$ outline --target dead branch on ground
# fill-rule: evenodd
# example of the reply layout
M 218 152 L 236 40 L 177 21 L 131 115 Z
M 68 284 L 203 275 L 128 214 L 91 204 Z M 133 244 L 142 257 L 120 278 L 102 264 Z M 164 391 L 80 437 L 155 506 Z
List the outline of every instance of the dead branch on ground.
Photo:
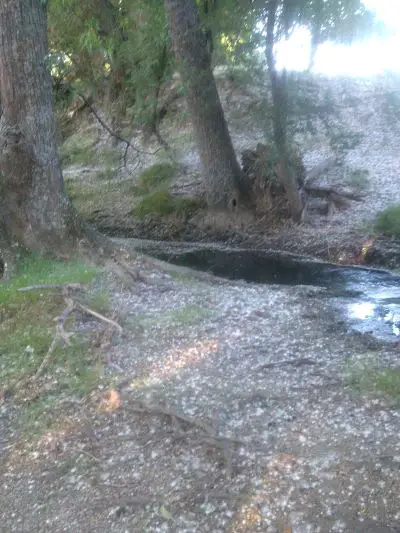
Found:
M 169 418 L 174 428 L 178 433 L 178 438 L 185 438 L 187 435 L 181 431 L 180 422 L 192 427 L 198 429 L 202 432 L 193 442 L 212 447 L 219 450 L 222 454 L 224 459 L 228 477 L 232 476 L 232 456 L 234 447 L 241 446 L 247 444 L 242 440 L 222 435 L 218 435 L 216 428 L 197 419 L 163 406 L 149 404 L 135 399 L 137 406 L 130 404 L 124 407 L 126 411 L 136 413 L 141 413 L 153 416 L 163 416 Z

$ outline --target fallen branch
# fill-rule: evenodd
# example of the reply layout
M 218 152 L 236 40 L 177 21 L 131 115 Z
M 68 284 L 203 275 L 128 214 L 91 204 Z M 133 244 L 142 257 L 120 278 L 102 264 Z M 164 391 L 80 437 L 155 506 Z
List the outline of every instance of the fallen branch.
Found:
M 120 333 L 122 332 L 122 328 L 118 323 L 111 319 L 110 319 L 99 313 L 79 303 L 76 303 L 75 306 L 76 309 L 79 309 L 97 318 L 102 321 L 107 323 L 115 327 Z
M 318 186 L 310 184 L 306 184 L 303 189 L 309 194 L 315 197 L 326 198 L 334 202 L 340 202 L 341 199 L 345 199 L 357 201 L 363 201 L 364 196 L 348 191 L 341 191 L 329 186 Z
M 41 290 L 60 289 L 64 291 L 76 291 L 81 290 L 85 287 L 79 283 L 69 283 L 67 284 L 43 284 L 28 286 L 21 288 L 17 289 L 18 292 L 26 292 L 34 290 Z
M 279 368 L 288 365 L 288 366 L 299 367 L 305 365 L 316 365 L 317 362 L 309 358 L 301 358 L 299 359 L 291 360 L 287 360 L 276 362 L 265 363 L 260 365 L 255 368 L 255 372 L 265 369 Z
M 209 435 L 215 433 L 212 427 L 198 420 L 193 418 L 177 412 L 164 407 L 150 404 L 146 404 L 145 402 L 137 401 L 138 407 L 130 405 L 125 407 L 126 410 L 136 413 L 142 413 L 152 415 L 157 415 L 169 417 L 187 424 L 202 430 Z
M 182 422 L 198 429 L 202 430 L 204 434 L 199 435 L 195 442 L 208 445 L 220 450 L 224 458 L 227 475 L 230 479 L 233 470 L 232 459 L 232 451 L 234 446 L 243 446 L 247 443 L 241 440 L 216 434 L 216 429 L 210 425 L 191 417 L 164 407 L 138 402 L 140 406 L 136 407 L 131 405 L 125 407 L 125 410 L 136 413 L 143 413 L 151 415 L 159 415 L 169 417 L 174 428 L 179 431 L 179 438 L 183 438 L 187 436 L 180 431 L 179 422 Z

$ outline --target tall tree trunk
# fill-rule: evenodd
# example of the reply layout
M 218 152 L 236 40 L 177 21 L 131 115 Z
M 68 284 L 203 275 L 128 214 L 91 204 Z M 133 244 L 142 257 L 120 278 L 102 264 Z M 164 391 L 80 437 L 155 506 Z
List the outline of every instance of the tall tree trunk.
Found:
M 278 7 L 278 0 L 270 0 L 268 6 L 269 6 L 267 23 L 266 46 L 265 51 L 268 69 L 271 82 L 271 88 L 273 108 L 273 125 L 274 139 L 278 155 L 280 162 L 278 174 L 284 186 L 289 202 L 292 219 L 296 222 L 300 222 L 303 206 L 297 184 L 297 179 L 291 164 L 287 142 L 287 90 L 286 73 L 279 75 L 276 66 L 274 54 L 276 16 Z
M 65 192 L 56 144 L 55 125 L 52 107 L 51 79 L 46 67 L 47 48 L 47 20 L 46 11 L 40 0 L 0 0 L 0 90 L 2 105 L 0 124 L 0 234 L 0 246 L 4 249 L 6 245 L 16 241 L 29 249 L 39 251 L 67 251 L 78 235 L 80 226 Z
M 246 197 L 246 190 L 242 181 L 242 174 L 234 150 L 211 68 L 211 57 L 207 48 L 206 37 L 200 26 L 199 10 L 194 0 L 165 0 L 165 5 L 168 15 L 170 29 L 175 53 L 181 77 L 186 90 L 186 97 L 198 146 L 204 174 L 207 181 L 207 200 L 210 207 L 232 208 L 240 204 Z

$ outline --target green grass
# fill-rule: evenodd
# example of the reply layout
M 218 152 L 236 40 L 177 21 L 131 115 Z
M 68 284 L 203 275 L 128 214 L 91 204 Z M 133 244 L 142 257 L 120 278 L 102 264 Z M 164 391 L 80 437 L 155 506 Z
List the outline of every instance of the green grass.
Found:
M 375 221 L 374 228 L 377 232 L 390 237 L 400 237 L 400 204 L 396 204 L 389 207 L 381 212 L 377 214 Z
M 63 167 L 71 165 L 87 165 L 92 164 L 95 160 L 96 154 L 94 147 L 97 141 L 97 137 L 91 132 L 86 135 L 82 133 L 76 133 L 67 138 L 60 148 L 59 151 L 61 162 Z
M 207 318 L 211 315 L 211 311 L 208 309 L 198 305 L 188 305 L 179 309 L 171 311 L 168 315 L 168 318 L 174 322 L 180 325 L 187 325 L 195 323 L 203 318 Z
M 200 198 L 178 197 L 171 195 L 168 191 L 160 190 L 143 197 L 138 203 L 132 211 L 132 214 L 138 218 L 142 219 L 149 215 L 167 216 L 172 214 L 176 214 L 182 216 L 189 216 L 204 206 L 204 202 Z
M 121 159 L 121 153 L 118 149 L 109 147 L 104 147 L 96 153 L 97 157 L 98 163 L 103 165 L 107 168 L 114 167 L 118 165 Z
M 33 255 L 23 259 L 15 276 L 8 282 L 0 283 L 0 379 L 1 387 L 12 389 L 15 383 L 34 374 L 47 353 L 55 333 L 54 319 L 65 309 L 66 304 L 59 291 L 46 289 L 33 290 L 28 292 L 18 292 L 19 288 L 34 285 L 77 283 L 87 284 L 91 282 L 101 271 L 81 261 L 57 261 Z M 39 381 L 46 384 L 44 393 L 24 406 L 21 416 L 21 423 L 24 429 L 46 428 L 57 412 L 53 399 L 59 395 L 81 396 L 89 392 L 99 378 L 100 368 L 98 363 L 88 350 L 88 339 L 79 334 L 71 338 L 71 346 L 57 347 L 49 363 Z M 105 297 L 94 294 L 92 303 L 99 306 L 105 304 Z M 25 387 L 18 391 L 19 401 L 24 404 Z M 64 327 L 68 331 L 74 323 L 74 318 L 70 317 Z M 49 408 L 44 408 L 48 400 Z
M 380 391 L 389 396 L 397 400 L 395 401 L 400 404 L 400 367 L 395 369 L 387 369 L 380 372 L 376 377 L 376 388 Z
M 172 164 L 168 163 L 159 163 L 154 165 L 153 165 L 141 173 L 138 177 L 137 183 L 137 187 L 145 193 L 153 191 L 161 186 L 164 186 L 170 183 L 170 182 L 174 177 L 176 173 L 176 169 Z
M 387 397 L 394 399 L 396 404 L 400 404 L 400 368 L 380 368 L 378 361 L 370 357 L 366 357 L 363 361 L 350 361 L 345 372 L 345 378 L 347 383 L 355 390 L 361 394 L 377 395 L 382 394 Z
M 75 282 L 78 283 L 88 283 L 93 280 L 98 271 L 95 267 L 88 265 L 81 261 L 57 261 L 49 258 L 45 258 L 38 255 L 32 255 L 24 258 L 20 263 L 17 274 L 7 283 L 0 283 L 0 306 L 5 304 L 12 300 L 17 303 L 21 302 L 27 299 L 34 301 L 40 297 L 40 291 L 36 291 L 25 293 L 19 293 L 17 290 L 28 285 L 49 284 L 59 284 Z
M 103 290 L 98 290 L 89 294 L 86 299 L 85 304 L 91 309 L 99 313 L 103 314 L 107 313 L 110 309 L 110 293 L 105 289 Z
M 63 167 L 71 165 L 92 165 L 90 164 L 103 165 L 105 168 L 116 167 L 121 159 L 121 154 L 118 149 L 109 147 L 104 147 L 100 149 L 95 149 L 98 139 L 96 132 L 92 130 L 87 132 L 79 132 L 72 135 L 66 139 L 59 149 L 60 158 Z
M 107 167 L 95 173 L 95 179 L 99 181 L 108 181 L 112 179 L 114 177 L 115 173 L 115 169 L 111 167 Z

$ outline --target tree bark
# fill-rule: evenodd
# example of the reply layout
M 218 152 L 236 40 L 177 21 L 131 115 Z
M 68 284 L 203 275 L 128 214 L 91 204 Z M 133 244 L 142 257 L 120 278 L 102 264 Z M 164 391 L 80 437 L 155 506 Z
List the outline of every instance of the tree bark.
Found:
M 288 198 L 293 221 L 300 222 L 303 206 L 297 184 L 297 180 L 292 167 L 287 146 L 287 98 L 286 73 L 279 75 L 276 66 L 274 54 L 276 16 L 278 8 L 278 0 L 270 0 L 268 6 L 268 14 L 265 52 L 269 74 L 271 82 L 271 87 L 273 110 L 273 125 L 274 139 L 280 163 L 278 173 L 283 184 Z
M 64 252 L 69 249 L 82 232 L 82 228 L 66 195 L 56 145 L 55 124 L 52 107 L 51 77 L 46 67 L 47 49 L 47 21 L 46 10 L 39 0 L 0 0 L 0 90 L 2 105 L 0 124 L 0 233 L 1 248 L 14 242 L 31 250 L 38 251 Z
M 233 208 L 246 201 L 246 189 L 243 182 L 242 173 L 236 157 L 211 68 L 211 57 L 207 47 L 206 36 L 201 28 L 198 8 L 194 0 L 165 0 L 165 5 L 168 16 L 171 36 L 181 78 L 186 90 L 186 97 L 200 154 L 201 161 L 207 184 L 207 199 L 209 207 Z

